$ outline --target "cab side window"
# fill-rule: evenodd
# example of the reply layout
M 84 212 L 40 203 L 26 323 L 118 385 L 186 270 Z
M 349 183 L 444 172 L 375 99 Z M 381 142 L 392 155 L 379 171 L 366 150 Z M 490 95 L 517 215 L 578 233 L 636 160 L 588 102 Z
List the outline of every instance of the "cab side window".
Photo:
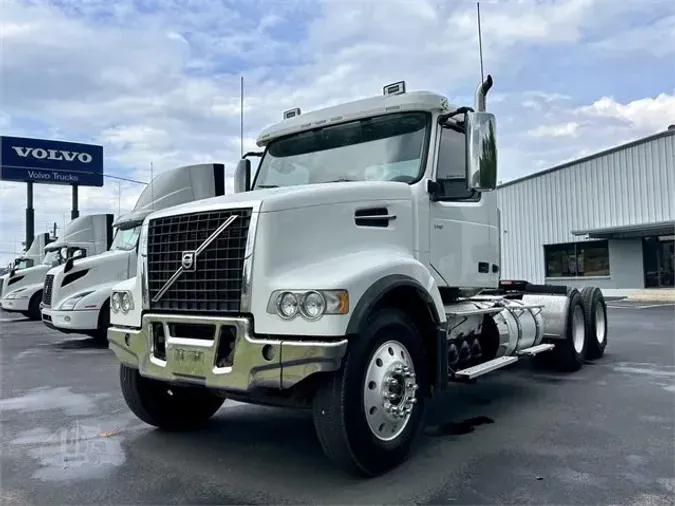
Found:
M 459 200 L 479 200 L 480 194 L 467 188 L 465 141 L 465 135 L 450 128 L 443 128 L 441 132 L 436 181 L 442 186 L 442 196 L 444 199 Z

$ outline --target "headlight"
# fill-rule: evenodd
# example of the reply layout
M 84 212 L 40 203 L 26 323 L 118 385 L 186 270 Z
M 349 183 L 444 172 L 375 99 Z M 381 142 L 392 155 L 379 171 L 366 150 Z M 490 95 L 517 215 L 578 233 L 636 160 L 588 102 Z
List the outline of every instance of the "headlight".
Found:
M 281 290 L 273 292 L 268 303 L 267 312 L 271 314 L 275 314 L 284 319 L 289 320 L 293 318 L 298 314 L 307 320 L 312 321 L 317 320 L 326 314 L 347 314 L 349 311 L 349 299 L 348 292 L 344 290 L 308 290 L 304 291 L 290 290 Z
M 111 307 L 114 313 L 115 312 L 119 312 L 121 304 L 121 296 L 119 292 L 113 292 L 111 299 Z
M 326 309 L 326 301 L 323 295 L 316 291 L 310 291 L 305 294 L 300 305 L 300 309 L 304 317 L 310 320 L 314 320 L 320 318 L 324 313 Z
M 293 318 L 297 314 L 298 308 L 298 298 L 294 293 L 290 292 L 283 292 L 277 297 L 276 308 L 277 314 L 283 318 L 288 319 Z
M 89 292 L 81 293 L 69 298 L 61 305 L 60 310 L 73 310 L 77 303 L 84 297 L 92 293 L 92 291 Z
M 121 308 L 124 313 L 126 313 L 132 309 L 133 309 L 133 305 L 131 296 L 129 292 L 123 292 L 121 298 Z
M 112 311 L 116 313 L 121 311 L 122 313 L 126 313 L 134 308 L 133 299 L 131 292 L 127 291 L 113 291 L 111 298 L 111 305 Z
M 23 294 L 24 291 L 25 293 L 25 289 L 20 289 L 10 293 L 5 297 L 8 299 L 16 299 L 27 298 L 27 295 Z

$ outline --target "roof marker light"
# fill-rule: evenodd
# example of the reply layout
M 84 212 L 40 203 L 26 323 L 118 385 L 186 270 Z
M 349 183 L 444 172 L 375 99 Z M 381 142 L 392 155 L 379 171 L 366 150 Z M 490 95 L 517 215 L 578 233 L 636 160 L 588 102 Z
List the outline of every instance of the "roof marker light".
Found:
M 386 97 L 386 95 L 393 95 L 404 94 L 406 91 L 406 86 L 405 81 L 401 81 L 385 86 L 383 89 L 383 93 Z
M 295 109 L 288 110 L 283 113 L 283 117 L 284 119 L 288 119 L 301 115 L 301 109 L 299 108 L 293 108 Z

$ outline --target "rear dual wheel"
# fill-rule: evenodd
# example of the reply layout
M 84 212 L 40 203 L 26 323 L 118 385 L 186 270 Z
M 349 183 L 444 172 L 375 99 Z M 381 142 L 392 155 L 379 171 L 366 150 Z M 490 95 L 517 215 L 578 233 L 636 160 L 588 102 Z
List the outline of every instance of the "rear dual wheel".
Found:
M 406 314 L 396 309 L 385 308 L 373 313 L 356 340 L 351 343 L 340 370 L 327 376 L 318 387 L 313 404 L 314 423 L 319 441 L 325 453 L 337 465 L 351 474 L 370 477 L 382 474 L 396 467 L 406 459 L 422 425 L 424 406 L 424 393 L 427 382 L 424 353 L 419 331 Z
M 586 317 L 582 297 L 577 289 L 568 289 L 567 294 L 569 304 L 566 319 L 566 331 L 562 339 L 553 341 L 555 348 L 549 352 L 538 354 L 533 359 L 533 363 L 537 368 L 546 369 L 551 368 L 566 372 L 573 372 L 582 368 L 586 358 L 587 350 L 586 327 Z
M 607 312 L 607 308 L 605 300 L 601 290 L 596 287 L 584 287 L 581 292 L 581 296 L 586 314 L 587 359 L 592 360 L 601 358 L 604 354 L 605 349 L 607 345 L 608 325 L 606 316 Z
M 573 372 L 582 368 L 586 360 L 594 360 L 603 356 L 607 343 L 608 330 L 606 312 L 606 303 L 601 290 L 596 287 L 584 287 L 581 292 L 573 288 L 568 289 L 569 304 L 567 318 L 567 327 L 564 339 L 554 341 L 555 347 L 550 353 L 544 353 L 535 357 L 535 364 L 539 366 L 550 367 L 567 372 Z

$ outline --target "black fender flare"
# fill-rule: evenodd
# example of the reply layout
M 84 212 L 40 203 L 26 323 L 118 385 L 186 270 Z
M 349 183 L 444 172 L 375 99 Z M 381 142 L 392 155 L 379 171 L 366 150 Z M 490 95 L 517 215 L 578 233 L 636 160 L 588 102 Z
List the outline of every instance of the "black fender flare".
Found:
M 415 279 L 409 276 L 401 274 L 391 274 L 379 279 L 366 290 L 354 308 L 347 327 L 346 334 L 351 335 L 357 334 L 363 323 L 368 317 L 374 307 L 391 291 L 397 288 L 404 287 L 414 288 L 418 294 L 428 307 L 433 320 L 434 325 L 439 325 L 441 320 L 437 310 L 433 299 L 424 286 Z

